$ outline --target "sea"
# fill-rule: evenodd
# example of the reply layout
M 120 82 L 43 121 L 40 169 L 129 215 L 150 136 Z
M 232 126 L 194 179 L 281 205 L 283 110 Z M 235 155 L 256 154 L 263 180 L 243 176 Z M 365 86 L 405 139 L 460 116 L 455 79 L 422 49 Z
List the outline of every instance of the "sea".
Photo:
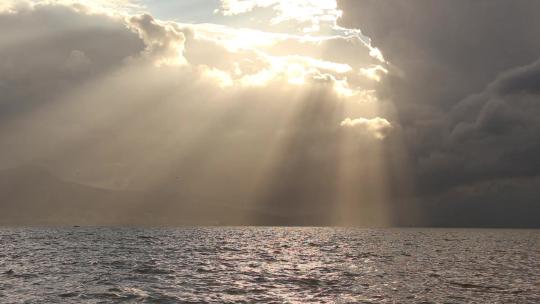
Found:
M 258 227 L 129 228 L 79 227 L 37 228 L 5 228 L 0 228 L 0 303 L 540 303 L 540 230 L 424 229 L 385 229 Z

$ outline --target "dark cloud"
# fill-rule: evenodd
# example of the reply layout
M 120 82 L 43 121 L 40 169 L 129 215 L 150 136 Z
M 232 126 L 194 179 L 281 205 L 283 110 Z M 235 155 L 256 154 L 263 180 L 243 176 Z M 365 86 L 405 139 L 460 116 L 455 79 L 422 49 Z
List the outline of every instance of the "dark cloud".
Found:
M 539 77 L 540 66 L 537 62 L 527 66 L 517 68 L 503 73 L 482 92 L 466 98 L 455 105 L 448 119 L 449 130 L 447 136 L 441 146 L 440 151 L 460 158 L 461 174 L 466 176 L 465 180 L 482 181 L 492 179 L 534 176 L 540 175 L 540 136 L 540 99 L 539 90 L 540 86 Z M 456 183 L 462 183 L 458 176 L 452 175 Z
M 19 6 L 17 13 L 0 12 L 0 93 L 0 119 L 12 119 L 35 106 L 42 106 L 45 102 L 71 90 L 82 82 L 96 77 L 121 65 L 124 59 L 138 54 L 144 47 L 144 43 L 119 20 L 99 14 L 88 15 L 79 13 L 73 8 L 59 5 L 57 6 L 37 5 L 33 7 L 27 6 Z
M 386 58 L 403 73 L 394 73 L 395 77 L 389 77 L 385 85 L 389 89 L 386 93 L 400 102 L 395 105 L 400 108 L 400 117 L 404 123 L 410 122 L 409 113 L 416 121 L 419 116 L 429 118 L 454 106 L 457 101 L 475 92 L 479 92 L 501 72 L 520 66 L 527 65 L 538 59 L 540 48 L 540 40 L 532 38 L 540 35 L 540 22 L 536 15 L 540 5 L 537 1 L 439 1 L 417 1 L 402 2 L 367 0 L 360 1 L 339 1 L 344 11 L 344 18 L 340 22 L 347 26 L 358 26 L 367 35 L 372 38 L 374 45 L 382 49 Z
M 530 215 L 540 216 L 540 204 L 535 202 L 540 193 L 536 187 L 527 185 L 540 174 L 540 73 L 539 67 L 540 47 L 540 19 L 536 17 L 540 7 L 539 1 L 385 1 L 375 0 L 347 1 L 340 1 L 345 14 L 341 22 L 347 26 L 357 26 L 372 39 L 375 46 L 380 48 L 392 66 L 379 91 L 381 98 L 391 105 L 403 131 L 401 135 L 410 159 L 416 191 L 414 199 L 426 213 L 425 219 L 432 218 L 430 224 L 453 225 L 517 225 L 521 218 L 528 225 L 536 226 Z M 460 191 L 464 188 L 474 190 Z

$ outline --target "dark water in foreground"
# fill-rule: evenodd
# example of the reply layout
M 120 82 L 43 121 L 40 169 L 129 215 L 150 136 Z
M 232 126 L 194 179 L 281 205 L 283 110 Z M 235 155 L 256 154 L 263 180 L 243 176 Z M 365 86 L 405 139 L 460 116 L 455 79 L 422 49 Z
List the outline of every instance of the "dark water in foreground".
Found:
M 540 303 L 540 230 L 522 230 L 364 229 L 300 228 L 194 228 L 160 229 L 82 228 L 0 228 L 0 303 L 254 303 L 310 302 L 315 303 Z

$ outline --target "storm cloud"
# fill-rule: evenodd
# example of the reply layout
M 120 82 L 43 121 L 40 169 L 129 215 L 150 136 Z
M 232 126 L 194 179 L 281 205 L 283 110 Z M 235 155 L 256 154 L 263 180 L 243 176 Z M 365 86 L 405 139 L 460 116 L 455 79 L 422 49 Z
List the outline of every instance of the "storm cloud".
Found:
M 427 224 L 537 226 L 540 207 L 537 201 L 540 194 L 536 188 L 540 172 L 539 117 L 540 112 L 539 77 L 540 40 L 533 38 L 540 34 L 540 26 L 537 15 L 540 5 L 537 1 L 403 1 L 340 1 L 344 10 L 343 25 L 360 27 L 384 53 L 392 67 L 379 92 L 379 97 L 392 104 L 395 118 L 399 122 L 415 183 L 414 199 L 426 213 Z

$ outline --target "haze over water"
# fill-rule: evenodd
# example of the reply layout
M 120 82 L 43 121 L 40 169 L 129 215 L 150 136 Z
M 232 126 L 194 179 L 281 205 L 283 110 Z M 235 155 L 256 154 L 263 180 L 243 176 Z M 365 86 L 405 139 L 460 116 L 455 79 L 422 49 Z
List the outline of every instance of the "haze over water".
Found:
M 0 234 L 0 303 L 272 303 L 540 303 L 540 230 L 414 229 L 277 228 L 270 227 L 147 229 L 123 228 L 1 228 Z

